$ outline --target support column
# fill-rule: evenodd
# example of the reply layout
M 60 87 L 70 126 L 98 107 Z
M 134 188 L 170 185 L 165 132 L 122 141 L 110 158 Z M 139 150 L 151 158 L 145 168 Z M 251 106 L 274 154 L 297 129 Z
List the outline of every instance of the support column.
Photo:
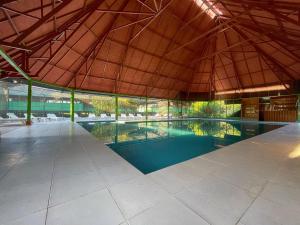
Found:
M 148 120 L 148 97 L 146 97 L 146 107 L 145 116 L 147 122 Z
M 27 112 L 26 125 L 30 125 L 32 124 L 31 117 L 31 107 L 32 103 L 31 105 L 32 97 L 32 80 L 28 80 L 28 86 L 27 101 Z
M 168 108 L 167 113 L 168 111 L 168 116 L 167 117 L 169 121 L 170 116 L 169 118 L 170 109 L 169 111 L 170 105 L 170 100 L 168 98 Z
M 183 104 L 182 100 L 180 100 L 180 118 L 183 118 L 183 110 L 182 112 L 183 108 L 182 104 Z
M 74 114 L 75 112 L 74 113 L 75 108 L 74 105 L 75 107 L 74 102 L 74 92 L 75 92 L 73 88 L 71 91 L 70 106 L 70 118 L 73 123 L 74 121 Z
M 118 115 L 119 111 L 118 104 L 118 97 L 119 96 L 115 95 L 115 111 L 116 117 L 115 115 L 115 120 L 118 120 Z

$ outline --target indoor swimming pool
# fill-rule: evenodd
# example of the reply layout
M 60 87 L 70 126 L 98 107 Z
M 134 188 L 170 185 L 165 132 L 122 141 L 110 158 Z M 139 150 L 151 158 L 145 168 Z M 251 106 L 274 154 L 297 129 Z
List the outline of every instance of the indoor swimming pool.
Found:
M 278 124 L 270 124 L 254 122 L 228 121 L 218 120 L 179 120 L 181 121 L 131 122 L 126 123 L 106 122 L 80 122 L 79 124 L 99 139 L 105 141 L 110 148 L 138 169 L 145 174 L 185 161 L 251 137 L 273 130 L 282 126 Z

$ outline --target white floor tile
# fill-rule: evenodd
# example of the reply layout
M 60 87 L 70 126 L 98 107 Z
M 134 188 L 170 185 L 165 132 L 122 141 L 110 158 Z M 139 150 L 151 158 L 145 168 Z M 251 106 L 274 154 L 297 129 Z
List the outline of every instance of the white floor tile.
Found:
M 142 176 L 126 182 L 112 186 L 110 189 L 114 198 L 121 209 L 128 219 L 135 215 L 152 206 L 158 202 L 170 197 L 165 191 L 156 184 L 148 177 Z
M 255 174 L 252 174 L 244 170 L 240 170 L 236 167 L 232 166 L 227 166 L 229 167 L 224 167 L 219 169 L 214 172 L 214 175 L 236 186 L 244 189 L 256 194 L 260 193 L 267 182 L 267 179 L 266 179 Z
M 253 204 L 246 213 L 241 220 L 242 225 L 299 225 L 300 223 L 300 215 L 299 211 L 295 211 L 292 207 L 279 204 L 273 202 L 259 197 Z
M 129 180 L 139 176 L 143 176 L 144 175 L 131 165 L 125 161 L 123 161 L 113 166 L 105 167 L 99 170 L 100 173 L 102 174 L 106 181 L 109 187 L 115 184 L 121 183 L 121 182 Z
M 50 205 L 51 206 L 66 202 L 79 197 L 102 189 L 106 187 L 104 178 L 96 172 L 91 172 L 87 173 L 74 175 L 70 175 L 63 178 L 58 177 L 54 176 L 53 181 L 51 192 Z
M 46 210 L 42 210 L 42 211 L 35 213 L 29 215 L 18 219 L 10 222 L 2 225 L 45 225 L 46 214 Z
M 225 182 L 218 178 L 212 176 L 208 176 L 200 181 L 199 183 L 193 185 L 186 190 L 182 192 L 177 194 L 177 198 L 179 199 L 195 211 L 202 217 L 211 224 L 218 225 L 230 225 L 235 224 L 243 213 L 249 206 L 254 199 L 249 192 L 245 191 Z
M 98 192 L 94 193 L 88 195 L 55 207 L 49 208 L 47 220 L 47 225 L 118 225 L 124 221 L 124 220 L 117 206 L 111 196 L 107 190 L 103 190 Z
M 183 190 L 184 188 L 189 186 L 194 183 L 198 182 L 201 178 L 200 174 L 198 174 L 196 170 L 194 170 L 189 167 L 184 163 L 182 164 L 178 164 L 155 172 L 148 175 L 154 180 L 154 181 L 169 192 L 173 194 Z
M 184 225 L 182 224 L 191 225 L 210 225 L 206 221 L 185 206 L 176 199 L 169 199 L 164 201 L 163 201 L 139 214 L 135 217 L 130 220 L 130 225 Z
M 30 185 L 25 184 L 17 187 L 12 186 L 10 189 L 0 189 L 0 224 L 20 218 L 46 208 L 47 206 L 50 188 L 50 181 L 42 183 L 37 183 Z
M 277 184 L 273 183 L 268 183 L 264 190 L 261 194 L 260 196 L 264 198 L 280 204 L 285 205 L 299 211 L 300 214 L 300 188 L 290 187 Z

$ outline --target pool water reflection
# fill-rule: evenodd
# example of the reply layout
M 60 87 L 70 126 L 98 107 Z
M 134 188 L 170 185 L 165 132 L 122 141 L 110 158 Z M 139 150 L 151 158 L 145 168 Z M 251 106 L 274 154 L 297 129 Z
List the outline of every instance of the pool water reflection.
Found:
M 272 130 L 280 127 L 283 125 L 271 124 L 266 124 L 251 122 L 229 121 L 203 120 L 184 120 L 180 121 L 158 122 L 134 122 L 121 124 L 109 122 L 80 122 L 82 126 L 98 138 L 108 143 L 108 146 L 130 163 L 145 174 L 167 167 L 204 154 L 210 152 L 219 148 Z

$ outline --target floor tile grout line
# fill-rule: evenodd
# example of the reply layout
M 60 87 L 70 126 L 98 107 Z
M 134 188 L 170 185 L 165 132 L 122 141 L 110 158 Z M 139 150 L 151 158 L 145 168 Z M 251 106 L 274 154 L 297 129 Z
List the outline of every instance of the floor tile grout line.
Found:
M 58 203 L 53 205 L 49 205 L 48 209 L 49 207 L 49 209 L 59 206 L 70 203 L 71 202 L 72 202 L 81 198 L 83 198 L 91 194 L 98 193 L 96 192 L 102 191 L 108 189 L 107 187 L 102 187 L 104 188 L 100 188 L 98 189 L 87 193 L 81 194 L 75 197 L 70 199 L 63 202 Z
M 112 193 L 110 189 L 108 187 L 107 189 L 109 193 L 109 194 L 117 207 L 122 216 L 124 220 L 122 223 L 121 221 L 121 224 L 125 221 L 126 222 L 128 223 L 127 218 L 125 215 L 125 214 L 117 202 Z
M 187 204 L 175 195 L 173 197 L 176 199 L 187 208 L 197 215 L 202 219 L 209 225 L 214 225 L 210 223 L 204 216 L 199 214 L 197 211 L 192 208 Z
M 2 179 L 3 180 L 6 176 L 7 176 L 10 171 L 11 171 L 17 166 L 18 162 L 20 162 L 24 157 L 26 153 L 23 153 L 21 157 L 10 167 L 8 169 L 1 177 L 0 175 L 0 184 Z
M 20 220 L 27 217 L 28 216 L 42 212 L 45 210 L 46 210 L 46 208 L 42 208 L 31 212 L 28 214 L 24 215 L 20 217 L 17 217 L 11 220 L 5 222 L 12 223 L 16 221 Z
M 265 189 L 268 184 L 269 184 L 269 180 L 267 180 L 267 181 L 264 185 L 260 191 L 252 201 L 249 205 L 244 211 L 241 215 L 238 220 L 235 224 L 235 225 L 239 225 L 238 224 L 248 211 L 254 203 L 261 195 Z
M 48 216 L 50 205 L 51 196 L 53 185 L 54 177 L 55 167 L 55 163 L 57 159 L 57 157 L 60 151 L 61 151 L 61 146 L 57 151 L 54 158 L 53 163 L 53 165 L 52 172 L 50 185 L 48 198 L 46 212 L 44 224 L 47 225 Z M 59 132 L 61 136 L 61 129 L 59 129 Z
M 112 198 L 122 214 L 125 219 L 125 222 L 129 224 L 128 225 L 132 224 L 130 222 L 130 220 L 136 217 L 149 210 L 157 205 L 160 201 L 159 201 L 155 203 L 150 203 L 152 204 L 148 207 L 147 207 L 141 211 L 137 213 L 129 218 L 126 217 L 125 213 L 123 213 L 123 211 L 117 202 L 110 189 L 108 187 L 108 190 Z M 172 197 L 174 196 L 169 196 Z M 122 224 L 124 221 L 121 223 Z M 170 195 L 169 193 L 168 195 Z

